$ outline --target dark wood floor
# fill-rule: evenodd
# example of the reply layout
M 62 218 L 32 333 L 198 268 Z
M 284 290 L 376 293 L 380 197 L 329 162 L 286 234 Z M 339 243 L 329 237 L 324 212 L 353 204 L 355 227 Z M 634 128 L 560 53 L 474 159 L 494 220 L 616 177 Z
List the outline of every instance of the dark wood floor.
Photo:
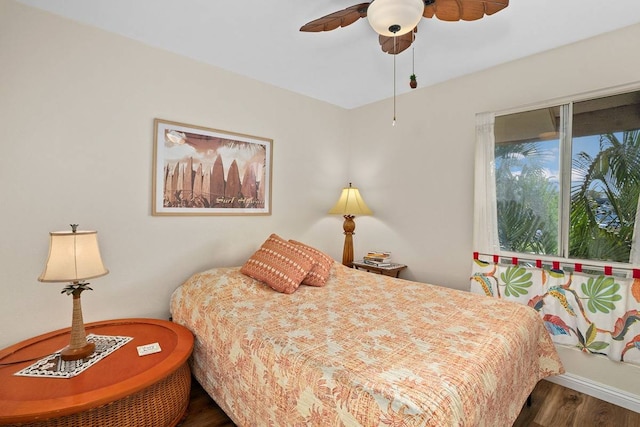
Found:
M 514 425 L 516 427 L 640 427 L 640 414 L 625 409 L 546 381 L 541 381 L 535 388 L 531 407 L 524 407 Z M 191 400 L 186 419 L 179 425 L 182 427 L 231 427 L 236 426 L 206 393 L 198 383 L 194 380 L 192 384 Z
M 524 407 L 514 425 L 516 427 L 610 427 L 631 427 L 640 426 L 640 414 L 547 381 L 539 382 L 534 390 L 531 407 Z

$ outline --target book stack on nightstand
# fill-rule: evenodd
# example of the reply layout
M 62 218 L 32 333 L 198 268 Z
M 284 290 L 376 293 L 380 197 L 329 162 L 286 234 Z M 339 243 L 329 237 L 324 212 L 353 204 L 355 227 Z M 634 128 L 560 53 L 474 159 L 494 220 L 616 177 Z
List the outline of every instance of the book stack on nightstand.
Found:
M 407 269 L 407 265 L 395 263 L 391 261 L 391 253 L 384 251 L 373 251 L 366 254 L 362 260 L 352 262 L 352 267 L 354 268 L 398 278 L 401 270 Z
M 363 263 L 377 267 L 387 267 L 391 265 L 391 253 L 384 251 L 369 251 L 363 258 Z

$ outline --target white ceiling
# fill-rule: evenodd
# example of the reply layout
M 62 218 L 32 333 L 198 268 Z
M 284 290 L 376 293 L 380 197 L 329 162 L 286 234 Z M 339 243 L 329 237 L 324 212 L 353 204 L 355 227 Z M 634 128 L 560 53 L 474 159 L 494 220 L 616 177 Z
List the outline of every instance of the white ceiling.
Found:
M 376 34 L 364 18 L 349 26 L 324 33 L 301 33 L 298 28 L 307 22 L 364 0 L 17 0 L 24 3 L 243 75 L 261 81 L 346 108 L 353 108 L 393 96 L 393 57 L 382 52 L 379 47 Z M 474 22 L 443 22 L 436 19 L 422 19 L 414 46 L 397 56 L 397 94 L 409 91 L 408 77 L 414 69 L 421 87 L 429 85 L 640 22 L 640 0 L 511 0 L 510 5 L 496 14 Z

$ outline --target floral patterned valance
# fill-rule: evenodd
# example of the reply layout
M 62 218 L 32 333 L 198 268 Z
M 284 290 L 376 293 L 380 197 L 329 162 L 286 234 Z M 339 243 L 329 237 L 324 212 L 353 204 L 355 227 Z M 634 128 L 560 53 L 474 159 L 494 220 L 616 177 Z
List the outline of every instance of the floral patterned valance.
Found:
M 545 268 L 515 264 L 505 264 L 474 259 L 471 281 L 471 292 L 513 301 L 529 306 L 540 314 L 550 335 L 555 343 L 578 348 L 587 353 L 605 355 L 612 360 L 640 365 L 640 278 L 622 278 L 607 274 L 593 275 L 577 272 L 570 272 L 557 268 L 557 264 L 549 268 Z

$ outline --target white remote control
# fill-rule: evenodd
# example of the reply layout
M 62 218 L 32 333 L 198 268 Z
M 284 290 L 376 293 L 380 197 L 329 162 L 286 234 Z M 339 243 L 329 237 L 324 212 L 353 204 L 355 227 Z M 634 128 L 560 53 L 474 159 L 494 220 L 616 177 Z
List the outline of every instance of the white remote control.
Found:
M 161 352 L 161 349 L 159 343 L 155 342 L 157 343 L 153 343 L 145 345 L 138 346 L 137 349 L 139 356 L 143 356 L 156 353 Z

